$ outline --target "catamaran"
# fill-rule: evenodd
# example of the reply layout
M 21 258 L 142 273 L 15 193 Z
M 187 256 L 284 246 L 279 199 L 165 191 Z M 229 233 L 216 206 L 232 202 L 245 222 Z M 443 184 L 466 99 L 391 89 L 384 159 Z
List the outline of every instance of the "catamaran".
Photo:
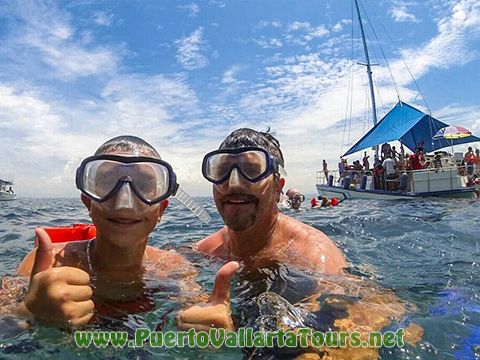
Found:
M 374 148 L 377 159 L 379 145 L 395 141 L 414 152 L 421 147 L 425 154 L 435 151 L 435 155 L 427 155 L 430 167 L 417 170 L 403 170 L 394 177 L 387 179 L 368 169 L 343 171 L 341 175 L 336 171 L 317 171 L 316 178 L 316 187 L 320 196 L 335 197 L 342 199 L 372 199 L 385 200 L 412 199 L 420 197 L 451 197 L 474 198 L 474 189 L 462 163 L 463 153 L 451 154 L 438 150 L 447 147 L 476 141 L 480 141 L 478 137 L 472 135 L 454 139 L 438 138 L 434 136 L 439 130 L 449 125 L 405 102 L 399 101 L 378 123 L 371 66 L 358 0 L 354 0 L 359 23 L 365 57 L 367 71 L 374 126 L 343 155 L 344 157 L 365 149 Z

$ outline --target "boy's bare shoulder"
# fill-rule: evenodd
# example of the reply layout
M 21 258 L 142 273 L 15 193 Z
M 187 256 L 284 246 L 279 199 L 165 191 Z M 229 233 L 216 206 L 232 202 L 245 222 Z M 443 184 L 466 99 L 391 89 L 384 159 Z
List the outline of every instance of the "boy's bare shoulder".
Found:
M 81 248 L 85 248 L 85 241 L 77 241 L 73 242 L 52 243 L 52 253 L 54 257 L 57 264 L 53 264 L 53 266 L 63 264 L 65 261 L 65 257 L 77 252 Z M 24 276 L 30 276 L 33 266 L 35 260 L 36 252 L 36 247 L 26 255 L 20 264 L 17 269 L 17 275 Z
M 165 276 L 173 273 L 182 275 L 182 277 L 195 276 L 197 272 L 194 266 L 182 255 L 178 253 L 173 250 L 163 250 L 155 247 L 147 246 L 146 253 L 148 257 L 148 261 L 155 269 L 159 275 Z

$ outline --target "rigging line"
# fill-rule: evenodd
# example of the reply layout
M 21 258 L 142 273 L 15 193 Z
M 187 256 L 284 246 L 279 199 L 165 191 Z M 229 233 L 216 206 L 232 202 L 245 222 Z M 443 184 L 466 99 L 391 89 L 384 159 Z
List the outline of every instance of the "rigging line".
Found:
M 367 116 L 372 108 L 370 101 L 369 90 L 368 80 L 365 82 L 364 80 L 363 84 L 365 95 L 364 100 L 365 98 L 364 107 L 364 124 L 367 119 Z M 363 130 L 363 134 L 365 134 L 365 130 Z
M 379 22 L 382 28 L 387 36 L 389 40 L 392 44 L 394 48 L 399 55 L 402 61 L 408 72 L 414 83 L 417 90 L 420 94 L 422 98 L 424 104 L 430 115 L 431 115 L 431 111 L 425 98 L 422 91 L 421 90 L 406 61 L 398 47 L 397 47 L 395 42 L 392 38 L 382 22 L 379 19 Z M 372 10 L 376 17 L 378 18 L 378 17 L 374 11 Z
M 347 91 L 347 96 L 346 101 L 344 118 L 343 127 L 342 139 L 342 143 L 340 151 L 340 157 L 343 153 L 343 149 L 345 144 L 345 138 L 347 125 L 348 117 L 348 110 L 350 95 L 351 84 L 352 80 L 351 75 L 351 67 L 350 65 Z
M 365 88 L 367 97 L 365 97 L 364 108 L 363 125 L 362 133 L 365 134 L 365 130 L 367 119 L 369 104 L 369 100 L 367 88 Z
M 344 123 L 342 138 L 342 145 L 341 147 L 340 158 L 343 154 L 343 150 L 345 143 L 345 139 L 347 123 L 348 119 L 351 123 L 352 106 L 353 100 L 353 65 L 354 51 L 355 53 L 354 46 L 355 48 L 354 41 L 354 28 L 353 23 L 354 15 L 353 4 L 351 1 L 351 17 L 352 21 L 351 34 L 351 55 L 349 65 L 349 80 L 347 92 L 347 98 L 345 110 Z
M 348 117 L 348 129 L 347 142 L 350 147 L 351 139 L 350 137 L 351 133 L 351 129 L 353 118 L 353 102 L 354 84 L 353 86 L 354 80 L 354 74 L 355 72 L 353 60 L 350 64 L 351 71 L 350 72 L 350 84 L 349 103 L 348 112 L 349 110 Z M 354 55 L 352 52 L 352 60 Z M 353 43 L 353 36 L 352 38 L 352 45 Z
M 386 105 L 382 98 L 379 86 L 378 85 L 377 86 L 378 82 L 375 82 L 376 85 L 375 86 L 377 93 L 377 98 L 381 104 L 382 112 L 380 113 L 385 114 L 386 114 L 388 110 Z M 378 107 L 377 109 L 377 114 L 378 112 Z
M 351 39 L 352 49 L 350 67 L 351 65 L 351 83 L 349 101 L 349 112 L 348 117 L 349 121 L 347 141 L 350 147 L 351 141 L 350 137 L 351 133 L 351 129 L 353 118 L 354 88 L 355 68 L 355 64 L 353 60 L 355 58 L 357 50 L 354 34 L 355 29 L 353 25 L 354 13 L 353 3 L 352 3 L 351 10 L 352 22 L 351 35 Z
M 387 59 L 386 55 L 375 30 L 366 10 L 363 8 L 363 4 L 361 4 L 361 6 L 363 10 L 368 23 L 374 35 L 383 57 L 387 66 L 390 77 L 395 89 L 397 96 L 398 100 L 401 101 L 399 88 L 397 82 L 396 82 L 389 62 Z M 374 11 L 372 11 L 376 18 L 378 18 L 378 17 Z

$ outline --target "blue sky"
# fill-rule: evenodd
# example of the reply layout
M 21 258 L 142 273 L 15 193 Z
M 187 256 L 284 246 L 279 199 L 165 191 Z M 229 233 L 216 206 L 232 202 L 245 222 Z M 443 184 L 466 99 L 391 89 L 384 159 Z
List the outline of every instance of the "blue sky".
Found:
M 296 187 L 306 193 L 314 193 L 315 173 L 324 157 L 333 169 L 341 153 L 368 129 L 369 123 L 365 68 L 356 64 L 364 59 L 358 36 L 358 21 L 352 19 L 351 0 L 319 1 L 256 0 L 230 1 L 219 0 L 191 1 L 4 1 L 0 2 L 0 173 L 15 178 L 19 196 L 78 196 L 74 181 L 75 170 L 82 158 L 91 155 L 100 144 L 111 137 L 123 134 L 137 135 L 152 143 L 174 168 L 184 189 L 194 195 L 211 195 L 211 185 L 201 177 L 200 166 L 203 154 L 216 148 L 227 134 L 240 126 L 264 130 L 270 125 L 279 140 L 286 159 L 287 187 Z M 366 25 L 377 87 L 380 118 L 397 100 L 397 95 L 377 41 L 381 44 L 402 99 L 418 107 L 424 105 L 402 59 L 406 61 L 422 92 L 433 115 L 443 121 L 464 126 L 480 135 L 480 2 L 476 0 L 396 1 L 371 0 L 361 2 L 376 34 Z M 345 113 L 352 114 L 344 133 Z

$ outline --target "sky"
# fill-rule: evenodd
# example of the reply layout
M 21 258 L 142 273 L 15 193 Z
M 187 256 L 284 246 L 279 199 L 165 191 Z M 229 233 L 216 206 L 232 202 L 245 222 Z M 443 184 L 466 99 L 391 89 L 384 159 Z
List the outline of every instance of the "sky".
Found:
M 183 188 L 192 195 L 211 196 L 211 184 L 202 178 L 200 166 L 204 154 L 215 149 L 231 131 L 245 126 L 264 132 L 269 128 L 280 142 L 288 175 L 286 187 L 295 187 L 306 193 L 315 193 L 315 172 L 321 168 L 322 159 L 326 159 L 331 169 L 336 168 L 339 156 L 368 130 L 371 124 L 365 66 L 360 65 L 365 59 L 359 36 L 359 25 L 350 0 L 291 0 L 117 1 L 20 1 L 0 0 L 0 176 L 15 178 L 17 195 L 33 197 L 76 197 L 79 193 L 74 184 L 75 171 L 82 159 L 93 154 L 100 144 L 114 136 L 129 134 L 141 137 L 156 147 L 164 159 L 172 165 Z M 462 125 L 480 136 L 480 0 L 401 0 L 367 0 L 360 3 L 369 47 L 380 119 L 400 99 L 424 110 L 428 108 L 435 117 L 447 123 Z M 359 154 L 350 156 L 350 161 L 360 158 Z

